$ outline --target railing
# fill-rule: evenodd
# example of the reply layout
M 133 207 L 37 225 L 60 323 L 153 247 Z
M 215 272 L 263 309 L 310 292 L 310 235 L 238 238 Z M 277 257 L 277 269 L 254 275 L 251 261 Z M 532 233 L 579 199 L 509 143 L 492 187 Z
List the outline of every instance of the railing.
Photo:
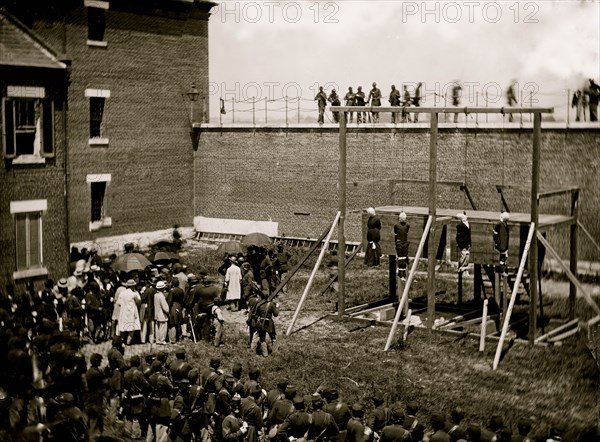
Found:
M 238 123 L 258 125 L 281 124 L 289 125 L 307 123 L 316 123 L 318 118 L 318 106 L 314 98 L 287 96 L 273 99 L 265 97 L 252 97 L 241 100 L 234 98 L 223 98 L 219 99 L 218 120 L 219 124 L 234 124 Z M 531 90 L 522 90 L 517 93 L 518 99 L 513 107 L 551 107 L 555 109 L 554 121 L 562 121 L 567 123 L 578 122 L 584 123 L 589 122 L 589 106 L 582 106 L 579 111 L 579 120 L 577 109 L 572 106 L 573 90 L 567 89 L 562 92 L 552 93 L 535 92 Z M 472 93 L 462 93 L 458 107 L 471 106 L 500 107 L 507 106 L 505 96 L 501 94 L 482 93 L 478 92 Z M 420 106 L 433 106 L 441 109 L 453 107 L 453 100 L 450 94 L 427 93 L 422 96 Z M 509 117 L 502 115 L 468 115 L 469 121 L 474 123 L 487 122 L 510 122 Z M 514 116 L 513 122 L 521 124 L 532 121 L 532 113 L 522 113 Z M 329 102 L 324 115 L 326 123 L 335 123 Z M 383 105 L 387 105 L 388 96 L 384 95 L 381 100 Z M 452 121 L 453 116 L 446 114 L 444 122 Z M 389 123 L 388 117 L 380 118 L 380 123 Z M 371 116 L 367 114 L 365 123 L 370 123 Z M 344 104 L 344 95 L 340 95 L 340 101 Z M 410 105 L 407 105 L 407 113 L 410 114 Z M 217 123 L 216 118 L 212 117 L 212 122 Z M 464 120 L 465 116 L 459 115 L 460 119 Z M 399 118 L 396 123 L 402 123 Z

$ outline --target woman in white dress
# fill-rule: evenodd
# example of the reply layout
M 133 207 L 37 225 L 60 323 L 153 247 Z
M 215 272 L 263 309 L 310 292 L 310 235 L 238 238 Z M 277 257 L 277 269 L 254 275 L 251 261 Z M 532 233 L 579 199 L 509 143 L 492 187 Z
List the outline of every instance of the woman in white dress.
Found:
M 132 278 L 123 285 L 127 288 L 119 294 L 117 305 L 119 310 L 118 325 L 118 330 L 127 346 L 131 344 L 133 332 L 141 330 L 141 326 L 139 314 L 139 308 L 141 304 L 141 296 L 135 289 L 136 283 Z

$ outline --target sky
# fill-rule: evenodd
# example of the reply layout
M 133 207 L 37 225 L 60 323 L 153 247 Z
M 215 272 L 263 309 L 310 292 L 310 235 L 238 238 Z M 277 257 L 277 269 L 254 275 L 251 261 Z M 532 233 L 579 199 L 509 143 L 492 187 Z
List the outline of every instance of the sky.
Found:
M 231 122 L 235 111 L 236 122 L 252 118 L 252 100 L 263 100 L 255 105 L 257 123 L 265 121 L 265 99 L 270 100 L 267 104 L 270 121 L 285 119 L 285 96 L 288 95 L 288 118 L 296 119 L 298 103 L 293 97 L 301 96 L 300 106 L 302 117 L 314 119 L 316 105 L 313 99 L 320 84 L 328 94 L 333 87 L 344 94 L 349 86 L 360 87 L 367 93 L 375 81 L 386 98 L 391 86 L 407 84 L 411 90 L 417 82 L 423 82 L 426 95 L 425 105 L 440 105 L 444 94 L 455 80 L 463 85 L 463 104 L 484 106 L 486 94 L 489 106 L 504 106 L 506 101 L 501 95 L 513 78 L 518 82 L 525 105 L 555 106 L 557 119 L 565 118 L 569 92 L 585 86 L 588 78 L 600 78 L 600 1 L 441 1 L 328 1 L 300 0 L 295 1 L 223 1 L 214 9 L 209 24 L 209 66 L 211 122 L 219 122 L 219 98 L 226 98 L 224 122 Z

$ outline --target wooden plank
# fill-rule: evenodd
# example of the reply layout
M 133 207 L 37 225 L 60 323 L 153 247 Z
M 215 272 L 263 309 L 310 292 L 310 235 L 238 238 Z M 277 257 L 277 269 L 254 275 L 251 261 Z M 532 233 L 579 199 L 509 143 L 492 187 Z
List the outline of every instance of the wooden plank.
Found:
M 579 324 L 576 327 L 561 334 L 548 338 L 548 342 L 555 343 L 563 340 L 579 332 L 580 328 Z
M 519 284 L 522 277 L 529 250 L 535 230 L 535 225 L 532 223 L 530 227 L 528 238 L 520 265 L 508 308 L 504 320 L 501 336 L 497 347 L 493 365 L 493 370 L 496 370 L 498 366 L 504 341 L 510 324 L 510 316 L 515 302 Z
M 338 240 L 340 256 L 345 256 L 345 229 L 346 207 L 346 179 L 347 173 L 346 164 L 347 160 L 346 155 L 346 118 L 343 112 L 340 116 L 339 141 L 338 186 L 339 221 L 338 230 Z M 338 314 L 339 320 L 343 319 L 345 307 L 345 277 L 346 269 L 344 264 L 338 267 Z M 300 106 L 300 100 L 298 100 L 298 106 Z
M 428 213 L 432 223 L 430 227 L 430 235 L 431 239 L 428 244 L 428 268 L 427 291 L 427 304 L 428 308 L 427 315 L 427 327 L 432 330 L 435 319 L 435 276 L 436 254 L 437 249 L 435 240 L 437 227 L 436 221 L 437 211 L 436 202 L 437 204 L 437 150 L 438 122 L 438 115 L 435 111 L 430 114 L 430 134 L 429 177 L 429 196 L 428 194 L 429 208 Z
M 544 335 L 537 337 L 534 342 L 536 343 L 541 342 L 558 333 L 571 327 L 579 322 L 579 319 L 576 318 L 552 330 Z
M 538 232 L 538 239 L 546 248 L 546 250 L 552 254 L 555 259 L 563 269 L 568 277 L 577 287 L 580 292 L 581 292 L 588 303 L 596 313 L 598 315 L 600 315 L 600 309 L 591 296 L 562 260 L 558 254 L 551 246 L 545 238 Z
M 352 253 L 345 261 L 346 268 L 349 264 L 356 256 L 361 249 L 361 247 L 357 247 Z M 336 277 L 330 279 L 326 286 L 321 290 L 320 295 L 320 296 L 324 295 L 331 286 L 337 279 L 338 275 L 334 276 Z M 349 313 L 350 309 L 348 309 Z
M 337 212 L 336 216 L 329 232 L 326 238 L 316 263 L 310 276 L 301 298 L 298 304 L 295 312 L 291 322 L 287 330 L 286 335 L 289 336 L 294 325 L 298 317 L 300 311 L 308 293 L 312 285 L 313 280 L 316 273 L 328 248 L 329 241 L 338 222 L 340 218 L 340 212 Z M 341 265 L 339 269 L 343 268 Z
M 539 224 L 539 199 L 537 198 L 540 188 L 540 167 L 541 145 L 541 114 L 537 112 L 534 116 L 533 133 L 532 164 L 531 203 L 531 220 L 534 230 Z M 528 265 L 530 282 L 529 289 L 530 300 L 529 311 L 529 343 L 533 345 L 537 329 L 538 277 L 538 246 L 537 235 L 528 239 L 531 243 L 531 253 Z
M 479 350 L 480 352 L 484 351 L 485 347 L 485 343 L 486 331 L 488 319 L 487 315 L 488 311 L 488 299 L 485 299 L 483 306 L 481 327 L 480 340 Z
M 590 233 L 581 222 L 578 218 L 577 223 L 577 225 L 581 228 L 584 233 L 593 244 L 600 253 L 600 245 L 595 240 Z
M 538 194 L 538 199 L 556 196 L 558 195 L 569 194 L 570 194 L 581 191 L 579 187 L 566 187 L 568 188 L 555 189 L 551 190 L 541 191 Z

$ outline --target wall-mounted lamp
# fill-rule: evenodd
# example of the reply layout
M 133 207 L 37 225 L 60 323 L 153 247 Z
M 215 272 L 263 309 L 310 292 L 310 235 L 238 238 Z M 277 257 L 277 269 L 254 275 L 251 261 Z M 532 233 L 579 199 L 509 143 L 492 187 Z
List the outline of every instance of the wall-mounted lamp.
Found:
M 190 89 L 186 94 L 190 102 L 190 134 L 194 151 L 197 151 L 199 142 L 199 134 L 194 130 L 193 125 L 193 117 L 194 103 L 198 98 L 200 93 L 196 88 L 195 84 L 193 82 Z

